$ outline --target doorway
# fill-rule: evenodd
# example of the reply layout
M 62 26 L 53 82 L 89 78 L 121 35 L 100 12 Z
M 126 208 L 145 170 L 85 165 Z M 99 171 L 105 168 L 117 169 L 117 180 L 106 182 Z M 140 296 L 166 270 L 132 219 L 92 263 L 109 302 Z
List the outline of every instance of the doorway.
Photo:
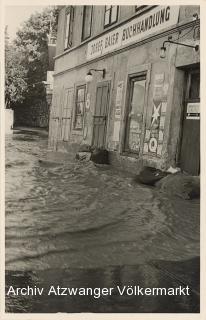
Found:
M 200 72 L 199 68 L 191 70 L 186 73 L 186 88 L 184 108 L 183 115 L 183 123 L 182 136 L 180 156 L 180 168 L 184 171 L 190 174 L 195 175 L 199 175 L 200 171 Z
M 93 117 L 93 140 L 92 145 L 96 147 L 104 149 L 106 144 L 107 125 L 108 115 L 109 104 L 110 88 L 110 82 L 106 81 L 108 82 L 103 82 L 98 84 L 97 87 L 96 92 L 95 113 Z

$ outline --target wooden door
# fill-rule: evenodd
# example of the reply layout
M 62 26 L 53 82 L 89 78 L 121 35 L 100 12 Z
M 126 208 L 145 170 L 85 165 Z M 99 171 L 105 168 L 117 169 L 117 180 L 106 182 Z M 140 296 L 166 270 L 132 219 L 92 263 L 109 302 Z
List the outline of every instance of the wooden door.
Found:
M 105 148 L 106 140 L 107 126 L 108 114 L 109 102 L 110 86 L 109 82 L 104 82 L 97 85 L 96 95 L 95 112 L 93 122 L 93 141 L 92 145 L 99 148 Z
M 193 70 L 187 73 L 187 87 L 186 92 L 185 105 L 183 117 L 183 122 L 182 139 L 180 157 L 180 166 L 182 170 L 190 174 L 194 175 L 198 175 L 200 172 L 200 70 Z
M 74 89 L 72 88 L 69 88 L 65 89 L 64 97 L 64 100 L 61 118 L 61 140 L 65 141 L 69 141 L 71 128 L 71 116 L 72 112 L 73 100 Z

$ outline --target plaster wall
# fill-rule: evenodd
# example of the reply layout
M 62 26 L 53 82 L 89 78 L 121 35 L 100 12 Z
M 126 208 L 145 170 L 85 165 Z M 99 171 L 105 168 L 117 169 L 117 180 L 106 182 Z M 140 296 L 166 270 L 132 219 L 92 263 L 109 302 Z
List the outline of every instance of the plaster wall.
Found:
M 64 96 L 65 89 L 69 88 L 73 88 L 75 93 L 76 85 L 85 84 L 85 76 L 89 69 L 93 68 L 98 69 L 106 68 L 106 76 L 104 81 L 110 81 L 110 97 L 107 130 L 106 148 L 111 152 L 111 159 L 122 164 L 124 158 L 134 164 L 142 165 L 147 164 L 164 169 L 170 165 L 176 165 L 178 157 L 178 148 L 180 141 L 184 88 L 184 67 L 195 64 L 200 62 L 199 52 L 195 52 L 191 49 L 174 45 L 168 45 L 166 59 L 160 59 L 159 55 L 159 51 L 164 41 L 168 39 L 168 32 L 172 35 L 172 39 L 178 39 L 178 37 L 188 33 L 182 41 L 193 45 L 199 42 L 193 39 L 193 34 L 188 32 L 192 27 L 184 27 L 181 32 L 180 36 L 177 29 L 172 30 L 165 30 L 160 34 L 142 43 L 138 43 L 131 46 L 92 61 L 86 61 L 87 42 L 79 47 L 68 52 L 58 57 L 55 62 L 55 82 L 54 95 Z M 141 71 L 147 71 L 147 94 L 143 116 L 143 122 L 141 136 L 141 149 L 138 157 L 128 157 L 124 155 L 124 147 L 126 119 L 128 104 L 128 91 L 129 75 L 136 74 Z M 144 147 L 146 130 L 150 130 L 153 110 L 155 79 L 158 74 L 162 74 L 164 78 L 163 84 L 165 89 L 165 94 L 164 101 L 166 105 L 165 122 L 163 132 L 163 137 L 161 153 L 159 156 L 150 152 L 145 153 L 143 149 Z M 80 143 L 86 143 L 91 144 L 93 131 L 93 117 L 95 109 L 96 87 L 97 83 L 103 81 L 101 73 L 95 72 L 93 81 L 87 85 L 87 91 L 90 95 L 90 108 L 85 115 L 85 125 L 88 127 L 86 136 L 83 131 L 76 131 L 71 128 L 70 135 L 68 141 L 62 141 L 58 139 L 57 144 L 59 149 L 68 151 L 72 145 L 77 147 Z M 124 82 L 121 110 L 121 120 L 119 137 L 119 141 L 113 141 L 115 118 L 115 103 L 118 81 Z M 199 12 L 199 6 L 180 6 L 179 22 L 191 21 L 193 13 Z M 101 13 L 104 8 L 97 6 L 93 8 L 100 17 L 97 22 L 96 14 L 94 15 L 93 26 L 97 26 L 97 33 L 101 32 L 102 17 Z M 132 7 L 126 6 L 120 9 L 120 15 L 121 19 L 126 19 L 131 13 Z M 60 109 L 59 107 L 59 116 L 61 119 Z

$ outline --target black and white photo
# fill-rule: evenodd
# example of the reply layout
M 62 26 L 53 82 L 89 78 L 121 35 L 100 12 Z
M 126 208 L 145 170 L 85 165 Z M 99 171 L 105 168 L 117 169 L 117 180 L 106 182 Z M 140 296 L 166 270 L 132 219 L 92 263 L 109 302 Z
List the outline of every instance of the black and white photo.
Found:
M 198 3 L 179 5 L 169 3 L 152 5 L 85 4 L 30 5 L 5 5 L 4 38 L 5 64 L 4 104 L 5 127 L 5 314 L 67 313 L 158 314 L 200 314 L 200 171 L 200 109 L 201 64 L 200 27 L 201 7 Z

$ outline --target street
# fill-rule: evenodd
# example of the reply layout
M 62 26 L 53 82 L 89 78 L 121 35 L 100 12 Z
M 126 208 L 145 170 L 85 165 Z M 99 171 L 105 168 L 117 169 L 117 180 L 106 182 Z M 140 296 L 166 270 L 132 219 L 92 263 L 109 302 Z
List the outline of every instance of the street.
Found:
M 185 312 L 199 312 L 199 215 L 200 205 L 199 200 L 184 200 L 180 198 L 171 198 L 154 188 L 134 183 L 130 174 L 118 171 L 108 166 L 96 166 L 91 162 L 85 163 L 76 161 L 72 154 L 67 160 L 58 162 L 46 161 L 47 145 L 47 137 L 37 132 L 18 131 L 6 138 L 6 286 L 35 286 L 47 288 L 51 286 L 74 287 L 111 287 L 122 286 L 165 287 L 190 286 L 190 296 L 120 296 L 115 294 L 97 299 L 86 297 L 35 296 L 6 296 L 6 312 Z

